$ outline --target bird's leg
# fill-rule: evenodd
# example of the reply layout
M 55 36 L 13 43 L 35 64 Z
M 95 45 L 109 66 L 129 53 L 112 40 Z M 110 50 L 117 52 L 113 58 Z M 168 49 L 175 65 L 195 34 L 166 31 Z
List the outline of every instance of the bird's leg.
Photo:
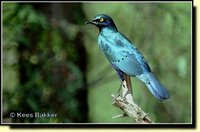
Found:
M 120 88 L 118 90 L 116 96 L 117 97 L 121 95 L 122 95 L 122 96 L 124 99 L 127 95 L 128 94 L 132 92 L 131 80 L 129 75 L 126 74 L 119 70 L 116 70 L 121 80 Z
M 126 94 L 132 93 L 132 89 L 131 80 L 129 75 L 124 74 L 124 78 L 125 77 L 123 82 L 122 83 L 122 88 L 127 88 L 127 90 L 122 90 L 122 94 L 124 98 L 128 95 Z
M 114 64 L 113 66 L 117 73 L 122 82 L 121 83 L 116 95 L 116 97 L 120 96 L 121 95 L 121 91 L 123 90 L 121 90 L 123 86 L 123 82 L 125 79 L 125 75 L 124 77 L 125 74 L 120 70 L 116 68 L 115 68 Z
M 117 97 L 121 95 L 121 90 L 123 85 L 123 81 L 122 81 L 118 90 L 116 96 Z
M 122 83 L 122 98 L 127 102 L 132 105 L 134 105 L 133 94 L 132 93 L 131 80 L 129 75 L 126 75 L 124 72 L 124 81 Z

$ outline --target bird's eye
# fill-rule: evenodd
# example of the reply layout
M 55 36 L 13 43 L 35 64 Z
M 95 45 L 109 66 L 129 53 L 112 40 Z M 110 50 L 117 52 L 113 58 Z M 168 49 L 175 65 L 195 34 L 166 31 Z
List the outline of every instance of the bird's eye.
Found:
M 100 22 L 104 22 L 105 19 L 104 18 L 100 18 L 99 22 L 100 20 Z

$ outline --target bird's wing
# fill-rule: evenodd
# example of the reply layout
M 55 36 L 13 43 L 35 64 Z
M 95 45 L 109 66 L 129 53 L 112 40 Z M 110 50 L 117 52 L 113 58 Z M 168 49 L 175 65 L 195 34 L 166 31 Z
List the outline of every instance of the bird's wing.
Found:
M 106 45 L 107 47 L 105 48 L 110 50 L 103 50 L 105 55 L 110 62 L 114 67 L 119 69 L 125 73 L 132 76 L 137 76 L 143 74 L 144 72 L 148 72 L 151 71 L 146 61 L 139 51 L 137 49 L 126 37 L 119 33 L 117 37 L 114 37 L 114 41 L 110 42 L 108 42 L 108 44 L 103 44 L 104 46 Z M 107 43 L 107 41 L 103 41 L 105 42 Z
M 134 54 L 132 53 L 130 53 L 126 50 L 122 50 L 120 54 L 120 52 L 118 52 L 119 54 L 115 57 L 118 59 L 114 60 L 110 60 L 110 61 L 114 67 L 116 67 L 125 73 L 132 76 L 137 76 L 143 73 L 142 67 L 141 66 L 137 60 Z

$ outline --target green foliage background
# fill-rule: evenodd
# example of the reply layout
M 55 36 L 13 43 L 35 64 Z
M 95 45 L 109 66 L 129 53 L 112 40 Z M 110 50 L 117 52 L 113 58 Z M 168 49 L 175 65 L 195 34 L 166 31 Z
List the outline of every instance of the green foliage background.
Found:
M 109 3 L 51 3 L 4 3 L 2 4 L 3 12 L 3 39 L 2 43 L 3 59 L 3 122 L 20 123 L 18 122 L 37 123 L 74 123 L 81 122 L 104 123 L 133 123 L 134 121 L 128 118 L 112 119 L 112 116 L 121 114 L 120 110 L 112 106 L 112 99 L 111 94 L 115 94 L 119 88 L 120 82 L 115 72 L 98 48 L 97 41 L 98 30 L 95 26 L 84 25 L 85 21 L 94 17 L 95 15 L 104 13 L 110 15 L 113 19 L 119 31 L 129 38 L 137 47 L 147 60 L 152 70 L 169 91 L 171 95 L 170 99 L 163 102 L 156 100 L 146 88 L 146 86 L 136 78 L 132 78 L 133 90 L 134 98 L 138 105 L 157 123 L 191 123 L 191 44 L 191 10 L 192 6 L 191 3 L 129 3 L 123 2 L 119 3 L 115 2 Z M 20 112 L 24 113 L 45 112 L 56 113 L 60 116 L 56 118 L 10 118 L 10 112 Z

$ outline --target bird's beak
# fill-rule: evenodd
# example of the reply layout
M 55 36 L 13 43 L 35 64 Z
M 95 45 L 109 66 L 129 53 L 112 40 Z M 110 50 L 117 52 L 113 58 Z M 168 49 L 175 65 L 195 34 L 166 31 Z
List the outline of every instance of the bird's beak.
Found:
M 95 21 L 91 20 L 87 21 L 86 20 L 85 24 L 91 24 L 95 25 L 97 23 Z

